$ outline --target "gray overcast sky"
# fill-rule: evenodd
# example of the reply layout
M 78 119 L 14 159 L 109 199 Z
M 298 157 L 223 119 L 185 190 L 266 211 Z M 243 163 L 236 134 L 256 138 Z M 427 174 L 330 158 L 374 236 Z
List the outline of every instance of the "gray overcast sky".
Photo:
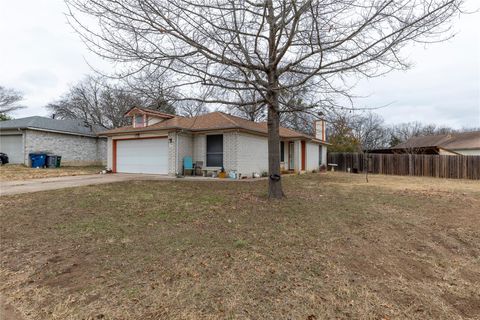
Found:
M 456 127 L 480 127 L 480 13 L 460 17 L 456 22 L 455 29 L 458 33 L 455 38 L 447 42 L 430 45 L 426 49 L 422 46 L 411 47 L 406 54 L 414 64 L 414 68 L 406 72 L 395 72 L 381 78 L 360 82 L 354 93 L 367 97 L 356 101 L 359 107 L 377 107 L 389 104 L 389 107 L 375 111 L 383 116 L 388 123 L 416 121 Z M 64 14 L 66 9 L 62 0 L 30 0 L 16 1 L 0 0 L 0 85 L 23 90 L 26 99 L 22 102 L 29 108 L 14 113 L 15 117 L 34 115 L 48 115 L 45 105 L 54 100 L 67 90 L 69 85 L 78 81 L 91 71 L 85 60 L 96 66 L 106 66 L 104 62 L 87 51 L 82 43 L 67 23 Z M 467 0 L 470 10 L 480 5 L 479 1 Z

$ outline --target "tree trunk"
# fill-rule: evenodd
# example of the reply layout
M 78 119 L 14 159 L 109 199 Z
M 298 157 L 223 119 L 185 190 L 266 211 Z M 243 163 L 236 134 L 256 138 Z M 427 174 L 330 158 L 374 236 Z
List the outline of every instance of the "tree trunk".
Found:
M 278 93 L 274 92 L 269 97 L 270 102 L 268 105 L 268 151 L 269 173 L 269 198 L 280 199 L 284 196 L 282 188 L 280 170 L 280 137 L 279 133 L 280 121 L 280 116 L 278 102 Z

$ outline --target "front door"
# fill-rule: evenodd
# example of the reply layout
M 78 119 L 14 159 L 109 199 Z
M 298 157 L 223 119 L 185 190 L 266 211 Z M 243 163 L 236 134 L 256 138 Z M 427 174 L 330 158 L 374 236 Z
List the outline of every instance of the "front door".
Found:
M 289 142 L 289 150 L 288 148 L 289 154 L 289 170 L 294 170 L 294 142 Z

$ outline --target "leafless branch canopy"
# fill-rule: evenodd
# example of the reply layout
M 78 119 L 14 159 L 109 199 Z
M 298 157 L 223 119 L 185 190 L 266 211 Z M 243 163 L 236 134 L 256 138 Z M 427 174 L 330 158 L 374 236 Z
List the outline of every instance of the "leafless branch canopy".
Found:
M 249 106 L 269 104 L 269 91 L 292 93 L 307 89 L 311 98 L 326 103 L 332 94 L 344 92 L 343 82 L 350 75 L 359 75 L 369 77 L 377 76 L 393 69 L 409 67 L 399 51 L 410 41 L 427 42 L 443 40 L 451 36 L 448 22 L 460 9 L 463 0 L 315 0 L 245 0 L 241 1 L 227 0 L 203 1 L 188 0 L 66 0 L 69 8 L 69 20 L 90 48 L 103 57 L 126 64 L 121 74 L 125 76 L 154 70 L 171 79 L 171 84 L 182 88 L 183 99 L 198 99 L 199 86 L 215 87 L 215 96 L 203 102 Z M 249 100 L 239 98 L 237 92 L 251 92 Z M 88 24 L 92 17 L 96 23 Z
M 0 86 L 0 113 L 1 115 L 5 115 L 11 112 L 16 110 L 26 108 L 23 106 L 17 103 L 24 99 L 22 93 L 16 90 Z

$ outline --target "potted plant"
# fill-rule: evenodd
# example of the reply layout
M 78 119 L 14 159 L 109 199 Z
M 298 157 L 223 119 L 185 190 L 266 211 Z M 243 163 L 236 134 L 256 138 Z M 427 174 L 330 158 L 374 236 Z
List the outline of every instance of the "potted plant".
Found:
M 224 167 L 222 167 L 220 173 L 218 175 L 219 178 L 226 178 L 226 173 Z

